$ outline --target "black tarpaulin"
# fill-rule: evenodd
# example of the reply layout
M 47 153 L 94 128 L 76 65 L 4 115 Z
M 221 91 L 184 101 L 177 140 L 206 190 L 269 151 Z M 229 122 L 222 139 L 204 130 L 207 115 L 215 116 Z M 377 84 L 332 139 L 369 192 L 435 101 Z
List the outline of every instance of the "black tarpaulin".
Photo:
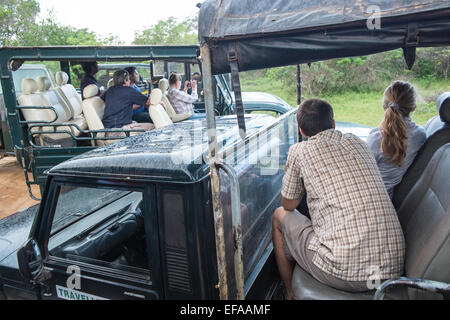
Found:
M 311 62 L 341 57 L 365 55 L 405 47 L 416 47 L 450 45 L 450 1 L 412 0 L 395 1 L 381 0 L 375 1 L 325 0 L 304 1 L 292 0 L 254 1 L 246 0 L 208 0 L 202 4 L 199 20 L 199 37 L 202 44 L 206 42 L 210 45 L 212 56 L 212 68 L 214 74 L 225 73 L 230 71 L 227 55 L 231 50 L 236 52 L 240 71 Z M 379 12 L 379 28 L 368 27 L 368 19 L 376 18 Z M 410 37 L 411 30 L 418 30 L 414 37 Z

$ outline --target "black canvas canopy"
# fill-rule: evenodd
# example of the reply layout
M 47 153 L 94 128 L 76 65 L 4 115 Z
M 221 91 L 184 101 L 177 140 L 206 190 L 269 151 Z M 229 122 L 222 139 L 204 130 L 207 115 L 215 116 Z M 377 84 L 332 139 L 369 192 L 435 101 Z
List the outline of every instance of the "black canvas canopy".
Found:
M 304 63 L 341 57 L 365 55 L 405 47 L 405 54 L 409 67 L 414 61 L 414 48 L 419 47 L 450 45 L 450 1 L 438 0 L 370 0 L 274 0 L 266 1 L 244 0 L 206 0 L 201 7 L 199 21 L 199 36 L 201 44 L 208 43 L 211 53 L 213 75 L 230 72 L 229 60 L 236 60 L 241 71 Z

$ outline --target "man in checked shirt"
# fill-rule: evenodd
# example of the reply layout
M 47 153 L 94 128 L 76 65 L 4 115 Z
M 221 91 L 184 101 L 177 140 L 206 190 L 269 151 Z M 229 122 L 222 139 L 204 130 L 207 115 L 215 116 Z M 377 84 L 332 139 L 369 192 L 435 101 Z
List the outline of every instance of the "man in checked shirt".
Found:
M 295 263 L 321 283 L 343 291 L 352 292 L 369 291 L 368 280 L 385 280 L 398 277 L 403 274 L 405 251 L 405 242 L 401 226 L 382 179 L 372 153 L 364 141 L 351 134 L 343 134 L 336 130 L 332 107 L 325 101 L 318 99 L 312 99 L 304 102 L 299 108 L 297 115 L 298 124 L 302 135 L 308 139 L 291 147 L 286 165 L 282 188 L 282 206 L 275 211 L 273 223 L 273 240 L 278 267 L 286 289 L 286 299 L 292 299 L 292 279 Z M 311 220 L 296 210 L 306 192 Z

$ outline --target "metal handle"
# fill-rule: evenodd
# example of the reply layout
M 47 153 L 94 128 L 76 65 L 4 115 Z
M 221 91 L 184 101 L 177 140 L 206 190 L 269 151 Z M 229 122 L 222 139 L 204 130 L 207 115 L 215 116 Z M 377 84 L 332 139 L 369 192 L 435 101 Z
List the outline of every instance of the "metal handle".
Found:
M 434 281 L 419 279 L 412 279 L 403 277 L 399 279 L 386 281 L 380 287 L 375 294 L 374 300 L 383 300 L 385 295 L 386 290 L 392 287 L 408 287 L 430 292 L 442 294 L 446 300 L 450 299 L 450 284 Z

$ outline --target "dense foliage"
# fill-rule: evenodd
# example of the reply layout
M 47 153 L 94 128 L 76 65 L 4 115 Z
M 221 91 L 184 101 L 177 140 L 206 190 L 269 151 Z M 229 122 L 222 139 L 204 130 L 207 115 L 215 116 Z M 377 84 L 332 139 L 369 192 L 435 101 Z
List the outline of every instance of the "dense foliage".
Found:
M 416 80 L 432 82 L 438 81 L 447 82 L 450 69 L 450 50 L 447 46 L 437 48 L 422 48 L 417 50 L 417 60 L 412 70 L 407 70 L 404 60 L 402 50 L 397 50 L 368 56 L 344 58 L 318 62 L 302 66 L 302 83 L 303 93 L 305 97 L 330 95 L 338 93 L 353 92 L 378 92 L 383 90 L 389 81 L 400 78 L 406 80 L 412 81 Z M 36 0 L 2 0 L 0 7 L 0 45 L 5 46 L 77 45 L 119 45 L 123 43 L 114 35 L 104 38 L 87 29 L 79 29 L 59 24 L 53 13 L 49 12 L 47 18 L 37 22 L 36 18 L 40 11 L 39 4 Z M 135 31 L 135 39 L 132 44 L 198 44 L 197 31 L 198 17 L 191 17 L 181 20 L 171 17 L 164 20 L 157 21 L 148 27 Z M 244 86 L 252 82 L 271 83 L 275 82 L 282 83 L 284 91 L 290 96 L 296 96 L 296 66 L 285 67 L 242 73 Z M 81 73 L 81 68 L 74 68 L 75 74 Z
M 436 48 L 424 48 L 418 49 L 416 62 L 412 70 L 407 70 L 401 49 L 369 56 L 353 57 L 317 62 L 302 66 L 302 86 L 305 96 L 319 96 L 350 91 L 362 92 L 383 90 L 386 82 L 400 78 L 411 81 L 418 79 L 428 81 L 442 80 L 447 81 L 449 76 L 450 64 L 450 47 L 438 47 Z M 254 73 L 245 73 L 244 78 L 264 77 L 269 81 L 280 80 L 288 92 L 295 93 L 296 83 L 292 81 L 296 76 L 296 66 L 269 69 Z
M 176 45 L 183 44 L 198 44 L 197 27 L 197 17 L 193 18 L 191 17 L 179 22 L 173 17 L 167 18 L 169 19 L 159 21 L 155 24 L 146 29 L 135 32 L 135 37 L 134 44 L 172 44 Z
M 35 0 L 2 0 L 0 7 L 0 46 L 6 46 L 17 45 L 20 40 L 20 36 L 28 31 L 30 26 L 34 24 L 36 17 L 40 10 L 39 3 Z

